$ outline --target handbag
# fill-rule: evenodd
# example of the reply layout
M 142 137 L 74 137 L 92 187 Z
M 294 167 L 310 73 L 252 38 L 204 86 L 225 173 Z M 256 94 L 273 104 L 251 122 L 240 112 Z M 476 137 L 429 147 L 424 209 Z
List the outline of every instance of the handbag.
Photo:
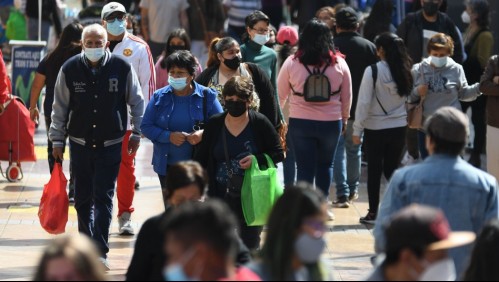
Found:
M 424 102 L 424 98 L 423 98 L 417 103 L 406 103 L 408 127 L 412 129 L 419 129 L 423 128 L 423 116 L 424 108 L 423 106 Z
M 227 173 L 229 180 L 227 184 L 225 195 L 225 198 L 229 200 L 232 199 L 241 197 L 241 191 L 243 184 L 244 177 L 239 175 L 234 174 L 233 170 L 229 168 L 230 160 L 228 150 L 226 134 L 226 130 L 225 127 L 222 131 L 222 136 L 227 168 Z
M 62 170 L 62 165 L 60 162 L 56 162 L 50 179 L 48 183 L 44 185 L 44 188 L 39 208 L 38 215 L 42 228 L 51 234 L 59 234 L 64 233 L 68 218 L 69 203 L 68 196 L 66 192 L 67 180 Z
M 252 163 L 250 169 L 246 170 L 241 193 L 241 199 L 242 209 L 247 226 L 262 226 L 266 224 L 269 215 L 276 201 L 283 193 L 283 189 L 278 179 L 276 166 L 268 155 L 264 154 L 267 161 L 267 169 L 262 170 L 255 155 L 252 158 Z
M 411 129 L 422 129 L 424 124 L 423 114 L 424 110 L 424 103 L 425 97 L 421 97 L 420 101 L 417 103 L 406 103 L 407 117 L 408 127 Z M 423 83 L 424 81 L 424 76 L 422 68 L 421 69 L 421 76 Z

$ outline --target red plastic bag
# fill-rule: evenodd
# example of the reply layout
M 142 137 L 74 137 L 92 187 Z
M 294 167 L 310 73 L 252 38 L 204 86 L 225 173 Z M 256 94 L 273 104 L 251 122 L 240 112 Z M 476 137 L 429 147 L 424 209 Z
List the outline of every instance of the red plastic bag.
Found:
M 56 162 L 49 182 L 45 184 L 41 200 L 38 214 L 41 225 L 49 234 L 60 234 L 65 232 L 65 228 L 68 220 L 69 200 L 66 192 L 67 180 L 63 172 L 61 163 Z

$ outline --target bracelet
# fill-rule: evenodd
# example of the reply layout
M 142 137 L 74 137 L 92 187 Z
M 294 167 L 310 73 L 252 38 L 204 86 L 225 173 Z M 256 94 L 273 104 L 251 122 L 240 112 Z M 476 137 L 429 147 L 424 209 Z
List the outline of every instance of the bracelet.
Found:
M 38 108 L 37 107 L 31 108 L 30 106 L 29 111 L 31 112 L 33 110 L 37 110 L 38 112 Z

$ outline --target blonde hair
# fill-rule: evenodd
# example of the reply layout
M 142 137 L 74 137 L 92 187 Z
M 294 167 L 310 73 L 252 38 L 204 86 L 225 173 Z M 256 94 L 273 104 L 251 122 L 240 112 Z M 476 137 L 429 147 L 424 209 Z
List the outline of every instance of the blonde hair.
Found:
M 81 235 L 68 235 L 57 238 L 50 243 L 46 248 L 42 256 L 34 277 L 34 281 L 47 281 L 46 272 L 48 264 L 51 260 L 59 258 L 66 258 L 71 261 L 79 275 L 87 281 L 103 281 L 107 280 L 104 267 L 100 262 L 98 252 L 94 244 L 85 235 L 79 234 Z

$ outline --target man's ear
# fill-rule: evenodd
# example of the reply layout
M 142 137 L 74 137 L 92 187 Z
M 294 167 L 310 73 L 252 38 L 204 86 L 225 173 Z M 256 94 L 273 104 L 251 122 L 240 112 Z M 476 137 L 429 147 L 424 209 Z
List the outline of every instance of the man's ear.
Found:
M 106 49 L 109 48 L 110 44 L 110 43 L 109 39 L 106 43 Z

